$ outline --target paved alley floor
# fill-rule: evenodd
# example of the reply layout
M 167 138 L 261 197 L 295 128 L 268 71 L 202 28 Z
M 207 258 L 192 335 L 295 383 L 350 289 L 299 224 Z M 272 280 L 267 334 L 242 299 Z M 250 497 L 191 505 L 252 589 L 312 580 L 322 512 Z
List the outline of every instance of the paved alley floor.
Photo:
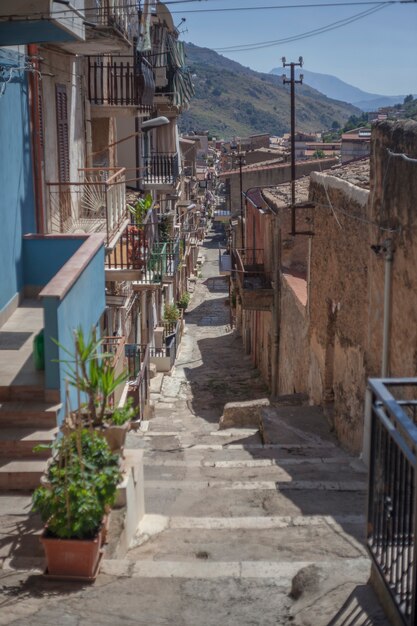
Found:
M 222 231 L 211 230 L 201 251 L 206 258 L 186 318 L 186 330 L 172 376 L 157 376 L 152 382 L 155 416 L 149 423 L 148 431 L 129 434 L 129 446 L 145 448 L 145 514 L 134 545 L 124 559 L 103 561 L 102 571 L 93 587 L 52 583 L 31 572 L 0 571 L 0 624 L 83 626 L 95 625 L 198 626 L 374 626 L 388 624 L 368 583 L 370 564 L 364 546 L 366 486 L 366 473 L 360 461 L 346 454 L 336 443 L 319 408 L 297 404 L 290 399 L 266 409 L 264 419 L 269 443 L 264 446 L 256 428 L 217 430 L 225 402 L 268 397 L 267 391 L 242 348 L 241 340 L 230 327 L 226 282 L 217 271 L 218 249 Z

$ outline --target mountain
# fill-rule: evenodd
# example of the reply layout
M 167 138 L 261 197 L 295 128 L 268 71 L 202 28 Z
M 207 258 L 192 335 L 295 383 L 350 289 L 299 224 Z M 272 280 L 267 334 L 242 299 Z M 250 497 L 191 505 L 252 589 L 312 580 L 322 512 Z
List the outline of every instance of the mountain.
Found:
M 188 68 L 190 69 L 195 89 L 195 95 L 188 110 L 181 115 L 179 122 L 181 132 L 188 132 L 192 130 L 209 130 L 211 134 L 219 138 L 229 139 L 235 136 L 243 137 L 264 132 L 280 135 L 290 130 L 290 106 L 289 87 L 284 85 L 279 77 L 254 71 L 207 48 L 202 48 L 190 43 L 185 46 Z M 298 131 L 312 132 L 330 128 L 335 120 L 342 126 L 353 113 L 357 115 L 361 112 L 351 105 L 333 100 L 306 85 L 296 86 L 296 127 Z
M 392 106 L 399 103 L 403 103 L 405 95 L 393 96 L 387 96 L 376 94 L 366 92 L 345 82 L 334 76 L 325 74 L 318 73 L 307 70 L 296 68 L 296 77 L 298 78 L 300 73 L 303 74 L 305 83 L 330 98 L 350 103 L 364 111 L 374 111 L 381 107 Z M 281 76 L 284 70 L 283 68 L 275 68 L 270 71 L 271 74 Z

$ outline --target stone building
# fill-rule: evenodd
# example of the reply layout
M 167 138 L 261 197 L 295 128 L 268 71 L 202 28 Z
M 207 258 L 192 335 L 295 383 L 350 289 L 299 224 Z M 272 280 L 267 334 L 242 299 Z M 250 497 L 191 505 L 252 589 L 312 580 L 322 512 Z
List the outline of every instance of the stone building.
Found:
M 238 296 L 236 318 L 247 351 L 269 385 L 273 396 L 297 392 L 307 393 L 311 403 L 324 405 L 342 444 L 357 454 L 362 450 L 365 388 L 368 376 L 407 377 L 415 376 L 417 363 L 417 263 L 417 243 L 414 236 L 416 221 L 414 204 L 417 193 L 417 122 L 382 122 L 373 126 L 371 157 L 322 172 L 312 172 L 309 178 L 296 180 L 296 232 L 303 231 L 303 235 L 291 236 L 290 184 L 286 184 L 246 194 L 244 244 L 236 253 L 234 280 Z

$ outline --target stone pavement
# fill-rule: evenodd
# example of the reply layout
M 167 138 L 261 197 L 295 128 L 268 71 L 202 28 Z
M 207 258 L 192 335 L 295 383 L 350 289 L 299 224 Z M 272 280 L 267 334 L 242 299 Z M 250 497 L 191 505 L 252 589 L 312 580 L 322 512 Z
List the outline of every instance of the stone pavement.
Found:
M 154 416 L 146 432 L 130 433 L 129 446 L 145 448 L 145 481 L 146 513 L 134 545 L 124 559 L 103 561 L 102 572 L 93 586 L 65 585 L 42 579 L 36 572 L 16 571 L 6 565 L 0 572 L 0 624 L 27 625 L 80 625 L 267 626 L 374 626 L 388 624 L 368 583 L 370 564 L 364 547 L 366 474 L 361 462 L 339 449 L 319 409 L 303 405 L 299 398 L 288 398 L 264 410 L 264 426 L 269 444 L 263 445 L 257 429 L 217 429 L 225 402 L 267 397 L 267 392 L 248 357 L 244 355 L 240 338 L 229 327 L 226 283 L 217 274 L 217 246 L 220 234 L 211 231 L 203 249 L 206 260 L 186 318 L 187 328 L 173 375 L 153 379 Z

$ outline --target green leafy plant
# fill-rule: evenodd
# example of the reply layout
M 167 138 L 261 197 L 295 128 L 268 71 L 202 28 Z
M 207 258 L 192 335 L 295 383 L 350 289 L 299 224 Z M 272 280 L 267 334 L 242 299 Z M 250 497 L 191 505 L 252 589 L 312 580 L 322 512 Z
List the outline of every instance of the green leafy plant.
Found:
M 80 393 L 85 393 L 87 397 L 86 405 L 90 419 L 94 426 L 103 423 L 109 399 L 119 385 L 126 381 L 127 375 L 126 371 L 116 376 L 115 369 L 113 365 L 113 355 L 102 351 L 103 339 L 97 339 L 96 329 L 92 329 L 90 336 L 85 337 L 83 330 L 79 326 L 74 333 L 74 353 L 56 341 L 54 342 L 71 358 L 59 361 L 67 364 L 66 374 L 70 385 L 78 389 Z
M 177 303 L 178 308 L 185 310 L 186 310 L 189 304 L 191 297 L 191 296 L 186 290 L 181 296 Z
M 179 319 L 180 315 L 180 313 L 178 307 L 174 304 L 165 304 L 164 311 L 164 320 L 168 322 L 175 322 Z
M 152 207 L 153 201 L 151 194 L 148 194 L 143 198 L 138 199 L 134 206 L 127 205 L 129 211 L 134 217 L 135 224 L 138 226 L 142 225 L 143 222 L 149 209 Z
M 118 462 L 118 455 L 112 454 L 104 438 L 97 432 L 85 430 L 78 430 L 61 438 L 56 445 L 56 453 L 54 459 L 47 472 L 47 483 L 37 488 L 32 497 L 32 509 L 40 514 L 43 522 L 47 525 L 48 533 L 58 538 L 67 539 L 73 538 L 86 539 L 94 537 L 100 527 L 104 514 L 114 502 L 118 483 L 121 477 Z
M 129 397 L 123 407 L 117 407 L 113 412 L 110 418 L 113 425 L 117 426 L 121 426 L 127 422 L 135 418 L 136 414 L 136 410 L 133 406 L 133 399 Z

